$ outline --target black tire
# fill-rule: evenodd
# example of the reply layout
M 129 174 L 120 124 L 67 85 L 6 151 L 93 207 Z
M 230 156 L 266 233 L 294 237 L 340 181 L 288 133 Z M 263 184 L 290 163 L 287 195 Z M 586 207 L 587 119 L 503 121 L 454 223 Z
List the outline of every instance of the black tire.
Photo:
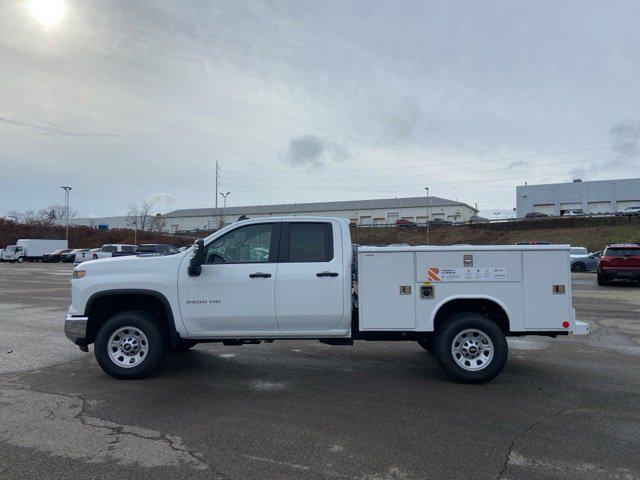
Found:
M 97 362 L 105 373 L 119 379 L 138 379 L 147 377 L 158 367 L 164 358 L 167 350 L 168 338 L 166 329 L 160 321 L 150 313 L 143 311 L 132 310 L 119 313 L 107 320 L 101 327 L 96 337 L 94 351 Z M 148 345 L 146 353 L 138 365 L 131 367 L 122 367 L 110 358 L 108 342 L 111 336 L 123 327 L 132 327 L 142 332 L 146 337 Z
M 185 352 L 189 350 L 194 347 L 197 343 L 196 341 L 190 340 L 185 340 L 183 339 L 179 341 L 179 342 L 176 346 L 171 349 L 173 352 L 182 353 L 180 352 Z
M 573 272 L 585 272 L 587 269 L 585 264 L 580 262 L 578 262 L 573 264 L 572 269 Z
M 506 363 L 508 355 L 508 346 L 504 333 L 496 323 L 482 315 L 477 313 L 457 313 L 445 320 L 440 329 L 436 334 L 434 346 L 434 353 L 445 373 L 456 382 L 467 384 L 481 384 L 489 381 L 496 377 L 503 369 Z M 465 331 L 470 329 L 478 331 L 487 337 L 493 345 L 493 355 L 486 364 L 473 371 L 466 369 L 459 365 L 452 351 L 453 343 L 457 336 Z M 479 354 L 473 362 L 482 362 L 483 356 Z M 476 341 L 480 338 L 470 334 L 469 340 Z M 465 357 L 460 357 L 463 363 Z
M 610 281 L 608 276 L 599 272 L 597 274 L 597 284 L 600 286 L 606 286 L 610 285 Z
M 16 261 L 19 263 L 23 263 L 24 261 L 23 257 L 19 257 Z
M 435 340 L 433 335 L 429 335 L 418 339 L 417 342 L 420 346 L 432 354 L 434 353 L 434 340 Z

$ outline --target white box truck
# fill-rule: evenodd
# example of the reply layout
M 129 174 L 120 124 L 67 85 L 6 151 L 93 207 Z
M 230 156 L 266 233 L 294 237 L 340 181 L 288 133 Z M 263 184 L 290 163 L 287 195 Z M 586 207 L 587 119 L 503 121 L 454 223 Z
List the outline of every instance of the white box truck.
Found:
M 419 246 L 359 247 L 351 244 L 348 221 L 343 219 L 308 217 L 273 217 L 237 222 L 222 229 L 177 255 L 146 257 L 132 256 L 92 261 L 75 267 L 72 282 L 72 302 L 65 323 L 66 336 L 86 352 L 91 343 L 102 370 L 116 378 L 139 378 L 147 376 L 159 365 L 168 349 L 187 349 L 199 342 L 221 342 L 229 346 L 292 339 L 315 339 L 330 345 L 352 345 L 355 340 L 412 340 L 434 354 L 445 372 L 457 382 L 482 384 L 498 375 L 506 363 L 508 347 L 505 337 L 527 335 L 555 336 L 588 333 L 588 324 L 576 320 L 572 303 L 568 245 L 446 246 Z
M 49 253 L 58 249 L 68 249 L 68 244 L 67 240 L 37 239 L 19 239 L 15 245 L 10 245 L 2 252 L 2 261 L 16 262 L 21 263 L 25 261 L 40 261 L 45 253 Z

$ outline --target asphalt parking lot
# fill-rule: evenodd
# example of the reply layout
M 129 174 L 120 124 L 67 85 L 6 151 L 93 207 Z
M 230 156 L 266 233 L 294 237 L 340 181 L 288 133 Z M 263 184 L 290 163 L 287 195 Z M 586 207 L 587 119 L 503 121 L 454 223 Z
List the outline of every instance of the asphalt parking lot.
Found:
M 82 353 L 63 336 L 62 327 L 69 300 L 70 265 L 0 264 L 0 479 L 37 478 L 132 478 L 157 480 L 167 478 L 278 479 L 338 478 L 379 480 L 520 478 L 640 479 L 640 286 L 597 287 L 594 274 L 573 274 L 574 303 L 579 319 L 590 322 L 591 336 L 554 339 L 527 337 L 510 340 L 510 359 L 504 372 L 493 382 L 478 387 L 450 383 L 431 356 L 412 342 L 359 343 L 353 347 L 326 346 L 317 342 L 283 341 L 268 345 L 229 347 L 205 343 L 186 353 L 170 355 L 155 376 L 141 381 L 117 381 L 102 373 L 91 354 Z

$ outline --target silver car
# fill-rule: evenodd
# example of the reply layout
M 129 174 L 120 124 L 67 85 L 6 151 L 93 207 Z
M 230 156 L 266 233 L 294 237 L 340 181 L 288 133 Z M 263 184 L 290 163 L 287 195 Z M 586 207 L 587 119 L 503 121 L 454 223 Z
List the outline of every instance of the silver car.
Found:
M 586 247 L 571 247 L 570 256 L 571 272 L 580 272 L 593 271 L 597 270 L 599 257 L 595 254 L 589 253 Z

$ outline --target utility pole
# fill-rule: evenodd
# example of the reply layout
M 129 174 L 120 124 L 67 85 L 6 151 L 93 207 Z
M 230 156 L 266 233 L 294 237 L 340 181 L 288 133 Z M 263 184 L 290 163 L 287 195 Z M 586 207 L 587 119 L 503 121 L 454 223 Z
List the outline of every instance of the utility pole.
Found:
M 427 226 L 426 224 L 427 229 L 426 230 L 427 244 L 429 244 L 429 238 L 430 218 L 430 202 L 429 191 L 429 187 L 425 187 L 426 192 L 427 196 Z
M 221 223 L 220 227 L 223 227 L 224 225 L 224 210 L 226 209 L 227 203 L 227 198 L 230 193 L 231 192 L 228 192 L 224 193 L 220 193 L 220 194 L 224 199 L 223 208 L 221 216 Z
M 228 192 L 224 193 L 220 193 L 220 194 L 224 199 L 223 208 L 226 208 L 227 204 L 227 197 L 230 193 L 231 192 Z
M 216 161 L 215 176 L 215 206 L 216 210 L 218 207 L 218 187 L 220 183 L 220 172 L 219 163 L 220 162 Z
M 66 227 L 66 234 L 65 238 L 68 243 L 69 223 L 69 202 L 70 198 L 69 198 L 72 187 L 68 186 L 61 186 L 61 188 L 65 190 L 65 205 Z

